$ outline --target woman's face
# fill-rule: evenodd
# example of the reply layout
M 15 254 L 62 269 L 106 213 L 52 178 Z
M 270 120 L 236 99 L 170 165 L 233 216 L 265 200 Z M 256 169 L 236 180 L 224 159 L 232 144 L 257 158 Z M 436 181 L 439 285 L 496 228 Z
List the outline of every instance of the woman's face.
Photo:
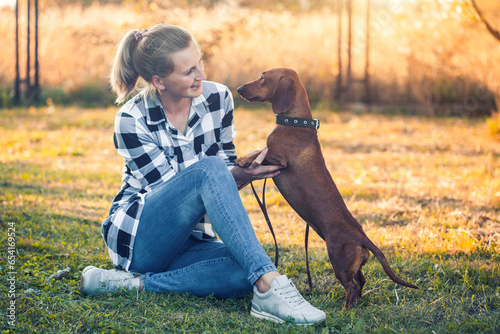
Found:
M 202 93 L 202 80 L 206 79 L 204 72 L 204 66 L 201 53 L 196 43 L 192 42 L 187 48 L 172 54 L 173 72 L 165 77 L 161 78 L 162 86 L 157 86 L 162 97 L 179 99 L 186 98 L 192 98 L 200 96 Z

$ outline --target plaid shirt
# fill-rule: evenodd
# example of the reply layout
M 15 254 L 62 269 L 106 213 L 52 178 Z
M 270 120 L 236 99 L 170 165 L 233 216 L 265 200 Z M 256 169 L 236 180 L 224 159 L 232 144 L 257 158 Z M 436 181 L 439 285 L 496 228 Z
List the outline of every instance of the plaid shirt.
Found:
M 125 165 L 122 174 L 123 185 L 112 202 L 108 217 L 102 222 L 102 234 L 114 266 L 118 269 L 128 270 L 131 262 L 135 237 L 147 193 L 179 172 L 206 156 L 220 156 L 231 169 L 236 158 L 233 142 L 236 133 L 234 127 L 232 94 L 226 86 L 213 82 L 203 81 L 203 95 L 193 99 L 185 136 L 179 132 L 166 118 L 158 98 L 151 99 L 142 92 L 122 106 L 116 115 L 114 141 L 118 154 L 124 158 Z M 200 239 L 212 239 L 216 237 L 211 225 L 206 216 L 198 224 L 191 235 Z

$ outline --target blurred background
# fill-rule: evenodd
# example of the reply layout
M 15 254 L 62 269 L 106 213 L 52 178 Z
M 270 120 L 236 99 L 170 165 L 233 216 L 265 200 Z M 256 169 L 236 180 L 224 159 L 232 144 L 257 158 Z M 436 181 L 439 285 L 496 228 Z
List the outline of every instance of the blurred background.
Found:
M 108 78 L 115 46 L 126 30 L 147 28 L 161 22 L 179 25 L 191 31 L 203 49 L 208 79 L 228 85 L 233 92 L 240 85 L 259 76 L 262 71 L 272 67 L 290 67 L 296 70 L 307 88 L 311 102 L 316 108 L 331 109 L 338 105 L 357 105 L 396 110 L 401 113 L 435 116 L 483 116 L 493 114 L 500 100 L 500 0 L 285 0 L 281 1 L 249 0 L 32 0 L 0 0 L 0 107 L 8 108 L 17 104 L 26 105 L 77 104 L 83 106 L 104 106 L 113 104 L 114 97 L 109 88 Z

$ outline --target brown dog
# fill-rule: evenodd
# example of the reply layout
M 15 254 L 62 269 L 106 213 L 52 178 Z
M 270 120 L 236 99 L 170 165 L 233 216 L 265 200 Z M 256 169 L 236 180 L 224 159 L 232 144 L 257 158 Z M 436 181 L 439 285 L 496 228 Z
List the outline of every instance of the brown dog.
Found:
M 238 93 L 248 101 L 271 102 L 274 113 L 278 114 L 277 119 L 286 116 L 279 123 L 312 123 L 311 127 L 300 127 L 277 124 L 267 139 L 268 152 L 264 164 L 283 165 L 282 173 L 272 179 L 290 206 L 326 241 L 328 254 L 336 276 L 346 290 L 345 308 L 350 308 L 361 295 L 366 280 L 362 272 L 362 267 L 369 259 L 369 250 L 377 257 L 387 275 L 395 282 L 404 286 L 414 288 L 418 287 L 397 277 L 380 249 L 370 241 L 357 221 L 350 213 L 329 172 L 326 167 L 317 136 L 315 119 L 313 121 L 306 90 L 294 70 L 279 68 L 264 72 L 261 77 L 238 88 Z M 250 165 L 259 153 L 259 152 L 238 159 L 236 163 L 243 167 Z

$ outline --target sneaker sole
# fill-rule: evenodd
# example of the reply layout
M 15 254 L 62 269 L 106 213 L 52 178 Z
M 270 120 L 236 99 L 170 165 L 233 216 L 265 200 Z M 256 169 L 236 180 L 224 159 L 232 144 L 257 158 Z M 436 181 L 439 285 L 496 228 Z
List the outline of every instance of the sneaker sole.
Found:
M 261 312 L 257 311 L 253 308 L 252 307 L 250 314 L 250 315 L 255 317 L 258 318 L 272 321 L 278 323 L 284 323 L 284 320 L 281 319 L 276 316 L 273 315 L 266 312 Z M 297 323 L 295 322 L 296 325 L 301 326 L 307 326 L 326 321 L 326 317 L 324 318 L 317 320 L 319 321 L 301 323 Z M 289 318 L 293 320 L 292 316 Z
M 278 323 L 283 323 L 285 322 L 281 319 L 271 314 L 264 312 L 259 312 L 252 308 L 250 314 L 252 316 L 258 318 L 272 321 Z

